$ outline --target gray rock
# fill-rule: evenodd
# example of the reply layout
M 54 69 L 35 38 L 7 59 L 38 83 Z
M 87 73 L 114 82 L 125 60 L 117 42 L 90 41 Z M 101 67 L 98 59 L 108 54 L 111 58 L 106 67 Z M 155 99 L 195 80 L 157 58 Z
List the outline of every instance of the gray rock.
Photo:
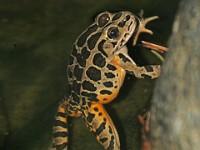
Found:
M 154 93 L 152 105 L 151 128 L 151 134 L 152 150 L 198 150 L 200 147 L 200 0 L 182 0 L 174 23 L 173 32 L 169 42 L 169 51 L 166 58 L 165 63 L 163 64 L 161 76 L 158 80 Z

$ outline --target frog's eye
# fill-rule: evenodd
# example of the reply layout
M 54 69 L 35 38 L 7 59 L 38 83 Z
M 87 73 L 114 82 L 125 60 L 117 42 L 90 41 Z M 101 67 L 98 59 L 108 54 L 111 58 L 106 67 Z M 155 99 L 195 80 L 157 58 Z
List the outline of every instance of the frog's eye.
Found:
M 98 25 L 101 27 L 105 26 L 108 22 L 110 19 L 109 15 L 106 13 L 102 14 L 101 13 L 98 17 L 97 22 L 98 20 Z
M 108 31 L 108 33 L 107 34 L 110 39 L 117 39 L 120 35 L 120 33 L 117 27 L 111 27 Z

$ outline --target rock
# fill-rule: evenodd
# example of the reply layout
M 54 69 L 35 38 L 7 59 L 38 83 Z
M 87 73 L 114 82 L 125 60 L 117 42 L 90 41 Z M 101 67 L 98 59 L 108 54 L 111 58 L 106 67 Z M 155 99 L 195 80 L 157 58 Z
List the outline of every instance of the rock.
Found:
M 169 42 L 169 51 L 166 57 L 166 59 L 162 67 L 162 72 L 155 89 L 152 104 L 152 109 L 151 122 L 150 126 L 152 147 L 153 150 L 198 150 L 200 147 L 200 0 L 182 0 L 180 4 L 179 9 L 176 16 L 173 28 L 173 32 Z

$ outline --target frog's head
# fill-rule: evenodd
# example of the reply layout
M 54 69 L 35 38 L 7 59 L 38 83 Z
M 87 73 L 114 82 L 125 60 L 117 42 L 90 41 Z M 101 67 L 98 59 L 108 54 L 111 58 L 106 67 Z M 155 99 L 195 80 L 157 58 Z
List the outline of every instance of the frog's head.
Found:
M 96 22 L 95 22 L 98 26 L 98 31 L 96 31 L 101 33 L 101 35 L 99 39 L 99 43 L 98 48 L 106 52 L 108 54 L 106 55 L 111 55 L 122 48 L 127 42 L 129 40 L 133 33 L 136 29 L 139 21 L 132 13 L 127 11 L 123 11 L 116 13 L 111 13 L 106 11 L 100 14 L 96 17 Z

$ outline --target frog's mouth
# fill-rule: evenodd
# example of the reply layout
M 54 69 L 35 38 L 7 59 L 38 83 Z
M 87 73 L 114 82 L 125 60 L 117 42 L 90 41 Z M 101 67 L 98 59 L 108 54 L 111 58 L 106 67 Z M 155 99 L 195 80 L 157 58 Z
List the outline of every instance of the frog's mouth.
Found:
M 140 34 L 140 33 L 144 33 L 153 34 L 153 32 L 145 27 L 147 23 L 148 23 L 156 19 L 158 19 L 158 16 L 155 16 L 147 18 L 143 18 L 142 15 L 144 14 L 139 15 L 141 16 L 135 16 L 135 17 L 137 21 L 137 25 L 136 29 L 137 28 L 133 34 L 133 46 L 135 46 L 137 41 Z M 142 41 L 141 42 L 141 46 L 152 49 L 153 50 L 155 50 L 159 52 L 163 52 L 161 53 L 168 51 L 168 48 L 167 48 L 163 46 L 158 45 L 150 42 Z

